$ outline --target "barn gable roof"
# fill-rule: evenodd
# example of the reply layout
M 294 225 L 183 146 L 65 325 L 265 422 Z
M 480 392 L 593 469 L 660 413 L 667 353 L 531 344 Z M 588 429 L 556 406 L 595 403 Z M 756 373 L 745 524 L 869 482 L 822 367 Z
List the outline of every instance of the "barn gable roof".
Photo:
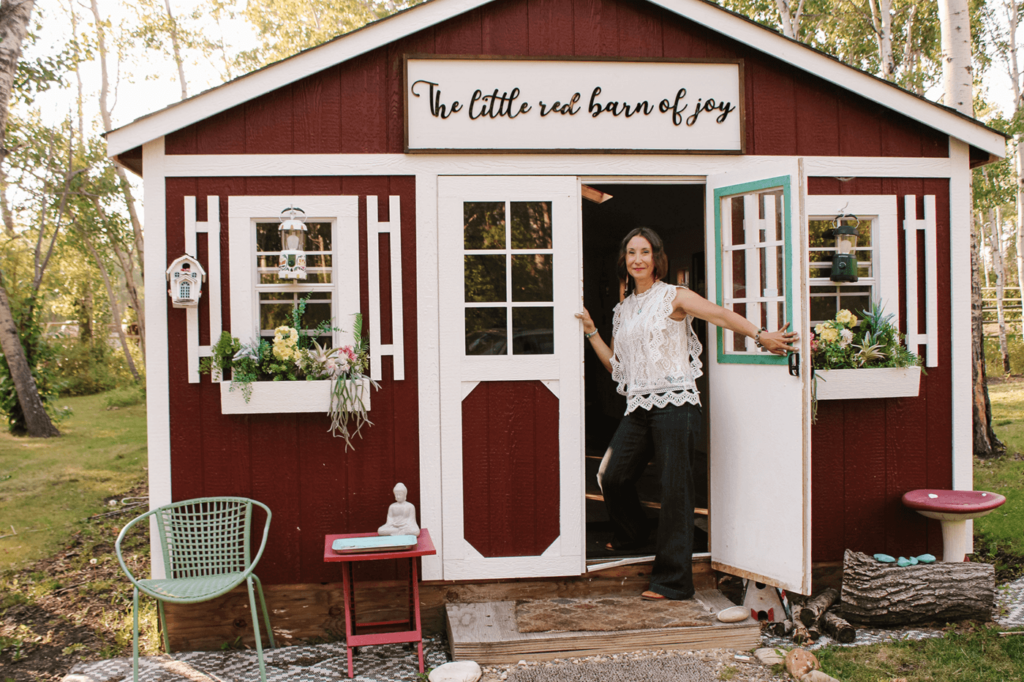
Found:
M 422 3 L 192 97 L 140 118 L 133 122 L 107 133 L 108 155 L 116 156 L 135 149 L 146 143 L 346 61 L 490 3 L 495 0 L 427 0 Z M 916 95 L 882 79 L 843 63 L 833 57 L 777 33 L 747 18 L 705 0 L 646 0 L 651 3 L 793 66 L 976 147 L 992 157 L 1005 157 L 1005 136 L 975 119 Z

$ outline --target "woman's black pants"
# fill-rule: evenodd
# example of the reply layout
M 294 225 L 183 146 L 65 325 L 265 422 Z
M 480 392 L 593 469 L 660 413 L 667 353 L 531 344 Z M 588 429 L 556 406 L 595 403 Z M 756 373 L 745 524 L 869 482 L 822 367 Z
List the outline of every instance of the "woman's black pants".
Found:
M 692 472 L 692 456 L 702 428 L 702 418 L 699 406 L 686 404 L 682 406 L 670 405 L 649 410 L 638 408 L 624 417 L 611 442 L 612 453 L 602 478 L 602 491 L 614 533 L 613 545 L 620 547 L 638 546 L 648 538 L 649 528 L 637 491 L 636 486 L 648 462 L 651 442 L 654 447 L 654 459 L 661 485 L 661 507 L 658 525 L 655 560 L 649 589 L 671 599 L 689 599 L 694 593 L 692 565 L 694 516 L 694 486 Z

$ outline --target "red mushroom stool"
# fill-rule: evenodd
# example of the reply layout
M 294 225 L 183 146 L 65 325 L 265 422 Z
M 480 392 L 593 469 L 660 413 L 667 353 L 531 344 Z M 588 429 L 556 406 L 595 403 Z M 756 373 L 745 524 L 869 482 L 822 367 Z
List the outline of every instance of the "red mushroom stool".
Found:
M 902 498 L 903 504 L 926 517 L 940 520 L 943 538 L 943 562 L 964 562 L 967 545 L 967 520 L 983 516 L 1005 503 L 1006 498 L 999 494 L 982 491 L 960 490 L 921 489 L 906 492 Z

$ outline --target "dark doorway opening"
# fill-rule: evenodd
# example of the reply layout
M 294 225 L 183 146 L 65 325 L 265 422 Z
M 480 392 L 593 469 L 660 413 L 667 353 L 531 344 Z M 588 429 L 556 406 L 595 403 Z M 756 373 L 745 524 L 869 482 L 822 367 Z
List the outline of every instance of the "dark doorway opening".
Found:
M 639 226 L 651 227 L 663 238 L 669 260 L 669 282 L 684 285 L 705 296 L 705 188 L 703 184 L 669 184 L 653 183 L 607 184 L 590 182 L 590 186 L 613 197 L 600 205 L 584 199 L 582 209 L 584 303 L 605 340 L 611 341 L 612 312 L 620 297 L 620 288 L 615 269 L 621 240 L 628 231 Z M 593 351 L 585 347 L 585 358 L 586 554 L 588 560 L 612 560 L 635 556 L 653 555 L 655 531 L 658 522 L 661 494 L 652 461 L 637 487 L 651 525 L 650 542 L 648 546 L 621 552 L 606 549 L 605 544 L 611 539 L 611 531 L 597 479 L 600 462 L 625 411 L 625 398 L 617 393 L 615 384 Z M 708 502 L 707 375 L 698 379 L 705 425 L 693 462 L 696 506 L 694 552 L 708 552 Z M 694 327 L 701 344 L 706 347 L 706 324 L 697 320 Z M 704 372 L 709 371 L 705 349 L 701 357 Z

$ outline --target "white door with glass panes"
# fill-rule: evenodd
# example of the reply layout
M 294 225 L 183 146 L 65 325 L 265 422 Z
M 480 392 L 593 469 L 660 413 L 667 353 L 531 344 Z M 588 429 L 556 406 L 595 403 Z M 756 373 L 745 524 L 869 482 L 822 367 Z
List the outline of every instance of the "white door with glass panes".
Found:
M 575 314 L 581 307 L 580 186 L 577 177 L 448 177 L 438 178 L 438 192 L 441 440 L 443 532 L 441 556 L 444 580 L 580 575 L 584 565 L 583 529 L 582 372 L 582 331 Z
M 713 327 L 708 335 L 710 450 L 710 550 L 714 569 L 806 594 L 810 591 L 810 432 L 809 353 L 801 352 L 798 358 L 779 357 L 758 349 L 751 338 Z M 801 336 L 801 349 L 808 348 L 807 336 L 805 259 L 806 237 L 801 207 L 804 183 L 797 160 L 774 162 L 753 172 L 739 172 L 707 177 L 708 298 L 750 320 L 757 327 L 775 331 L 786 323 Z

